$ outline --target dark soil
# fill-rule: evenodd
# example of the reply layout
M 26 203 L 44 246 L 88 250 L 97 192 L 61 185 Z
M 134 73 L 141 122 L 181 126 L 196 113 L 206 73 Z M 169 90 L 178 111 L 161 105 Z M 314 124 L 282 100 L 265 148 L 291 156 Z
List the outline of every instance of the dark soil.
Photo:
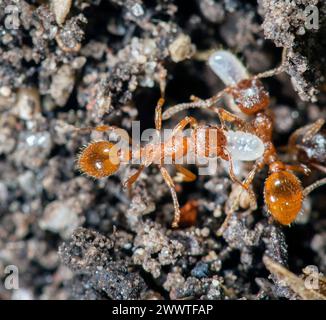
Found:
M 305 200 L 303 212 L 291 227 L 284 227 L 271 220 L 263 204 L 263 184 L 268 174 L 265 169 L 255 177 L 254 187 L 260 208 L 247 216 L 241 208 L 235 213 L 222 237 L 215 234 L 225 218 L 224 206 L 232 197 L 232 183 L 221 165 L 215 176 L 200 176 L 195 182 L 178 184 L 178 195 L 181 206 L 195 199 L 197 204 L 195 224 L 172 229 L 173 207 L 168 187 L 164 183 L 158 170 L 153 166 L 147 169 L 132 188 L 131 196 L 121 185 L 133 168 L 123 169 L 110 178 L 95 180 L 82 175 L 76 168 L 76 156 L 80 148 L 96 135 L 78 133 L 73 129 L 101 124 L 112 124 L 130 131 L 132 120 L 141 120 L 141 130 L 154 127 L 154 108 L 160 94 L 159 81 L 162 70 L 167 69 L 166 107 L 189 100 L 191 94 L 206 99 L 224 87 L 204 61 L 196 60 L 196 54 L 214 48 L 224 48 L 236 53 L 253 75 L 279 65 L 283 48 L 287 48 L 287 68 L 285 73 L 262 81 L 271 95 L 271 109 L 275 116 L 274 142 L 285 161 L 296 161 L 280 150 L 294 130 L 325 116 L 326 88 L 326 2 L 321 0 L 278 1 L 274 0 L 243 1 L 237 0 L 146 1 L 138 0 L 72 0 L 71 8 L 62 13 L 68 1 L 60 0 L 52 1 L 52 7 L 42 0 L 2 0 L 0 6 L 0 299 L 300 299 L 305 298 L 275 274 L 271 276 L 262 259 L 265 254 L 299 276 L 307 265 L 316 265 L 321 273 L 326 273 L 326 216 L 325 186 L 317 189 Z M 5 267 L 13 264 L 19 268 L 19 290 L 5 289 Z M 304 11 L 309 4 L 318 8 L 319 22 L 317 30 L 305 27 Z M 192 109 L 189 113 L 205 123 L 216 123 L 216 115 Z M 322 171 L 314 169 L 309 177 L 299 176 L 305 186 L 325 176 Z M 186 114 L 182 113 L 163 123 L 169 129 Z M 13 6 L 19 14 L 8 12 L 8 6 Z M 243 166 L 243 177 L 251 169 Z

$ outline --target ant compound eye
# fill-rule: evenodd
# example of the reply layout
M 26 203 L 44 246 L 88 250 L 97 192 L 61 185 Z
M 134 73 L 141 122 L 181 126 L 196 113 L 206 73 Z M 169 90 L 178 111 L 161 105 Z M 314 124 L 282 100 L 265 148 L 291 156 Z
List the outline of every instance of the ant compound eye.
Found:
M 263 156 L 265 149 L 263 141 L 257 136 L 253 134 L 245 132 L 239 131 L 226 131 L 227 141 L 227 148 L 231 154 L 233 160 L 246 161 L 254 161 L 258 159 Z
M 110 142 L 106 141 L 98 141 L 90 143 L 86 148 L 84 148 L 81 152 L 78 158 L 78 166 L 81 171 L 86 174 L 95 178 L 101 178 L 112 175 L 114 173 L 119 169 L 120 161 L 119 156 L 114 144 Z
M 296 218 L 301 209 L 302 205 L 303 197 L 303 192 L 301 184 L 299 179 L 293 174 L 289 172 L 285 171 L 281 171 L 272 173 L 265 181 L 264 196 L 265 202 L 270 213 L 274 219 L 283 225 L 288 225 L 293 222 Z
M 235 85 L 240 81 L 249 77 L 247 71 L 239 59 L 234 55 L 228 51 L 222 50 L 218 50 L 213 53 L 209 58 L 208 63 L 213 72 L 221 79 L 226 86 Z

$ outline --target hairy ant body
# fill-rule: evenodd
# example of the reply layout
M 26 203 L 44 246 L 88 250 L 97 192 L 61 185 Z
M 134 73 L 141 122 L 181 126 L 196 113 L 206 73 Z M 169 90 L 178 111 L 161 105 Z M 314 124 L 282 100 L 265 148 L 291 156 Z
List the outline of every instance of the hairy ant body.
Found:
M 176 162 L 182 158 L 190 152 L 197 157 L 213 158 L 217 157 L 230 162 L 229 173 L 232 180 L 241 184 L 241 182 L 237 180 L 233 171 L 231 152 L 228 150 L 228 146 L 234 151 L 237 157 L 241 159 L 242 154 L 235 152 L 243 145 L 236 132 L 230 132 L 229 142 L 225 130 L 218 126 L 207 126 L 199 125 L 194 117 L 186 117 L 177 124 L 173 130 L 167 141 L 163 142 L 161 138 L 162 120 L 162 106 L 164 102 L 162 97 L 158 102 L 155 111 L 155 126 L 157 137 L 156 142 L 150 142 L 136 150 L 117 149 L 116 145 L 108 141 L 101 140 L 92 142 L 82 149 L 78 157 L 78 167 L 84 173 L 95 178 L 101 178 L 109 176 L 115 173 L 119 169 L 123 159 L 127 162 L 132 159 L 139 160 L 140 166 L 136 173 L 132 174 L 123 185 L 130 188 L 140 175 L 144 168 L 148 167 L 153 164 L 157 165 L 164 179 L 170 190 L 173 201 L 175 214 L 172 226 L 177 228 L 180 218 L 180 210 L 174 183 L 165 166 L 165 159 L 168 158 L 172 160 L 171 164 L 175 165 L 176 169 L 181 175 L 183 181 L 194 181 L 197 176 Z M 250 140 L 250 147 L 260 145 L 259 152 L 254 160 L 262 154 L 263 150 L 261 141 L 254 136 L 245 133 L 244 137 Z M 78 130 L 114 131 L 119 134 L 119 128 L 103 125 L 92 128 L 86 128 Z M 190 125 L 190 137 L 183 136 L 183 130 Z M 130 143 L 130 138 L 128 135 L 128 143 Z M 248 157 L 247 152 L 243 155 Z
M 252 133 L 261 139 L 264 144 L 264 153 L 255 163 L 253 168 L 245 180 L 242 185 L 248 190 L 257 171 L 261 170 L 266 164 L 269 169 L 269 175 L 264 184 L 264 198 L 268 211 L 273 217 L 277 221 L 283 225 L 288 225 L 294 221 L 301 209 L 303 200 L 305 196 L 318 186 L 325 183 L 324 179 L 320 180 L 304 190 L 299 179 L 291 172 L 293 171 L 308 174 L 310 170 L 304 165 L 288 165 L 279 160 L 277 153 L 272 140 L 273 123 L 271 118 L 266 111 L 270 101 L 268 92 L 264 89 L 263 85 L 259 79 L 273 75 L 282 72 L 284 68 L 283 64 L 278 68 L 250 77 L 242 64 L 234 55 L 227 51 L 220 50 L 211 55 L 209 59 L 209 64 L 215 73 L 220 77 L 227 87 L 212 97 L 206 100 L 202 100 L 196 97 L 192 97 L 192 102 L 186 103 L 182 103 L 170 108 L 163 113 L 163 119 L 167 119 L 177 112 L 191 108 L 208 108 L 217 113 L 221 122 L 223 128 L 226 128 L 226 123 L 233 124 L 239 130 Z M 253 117 L 250 121 L 245 121 L 236 115 L 216 106 L 217 102 L 227 94 L 232 97 L 236 105 L 244 115 Z M 220 235 L 224 231 L 231 214 L 229 214 L 219 231 Z

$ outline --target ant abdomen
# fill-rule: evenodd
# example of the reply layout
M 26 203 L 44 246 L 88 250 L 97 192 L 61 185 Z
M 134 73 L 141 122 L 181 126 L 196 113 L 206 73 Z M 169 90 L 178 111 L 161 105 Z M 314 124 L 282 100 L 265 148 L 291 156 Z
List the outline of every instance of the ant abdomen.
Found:
M 269 212 L 273 217 L 277 221 L 283 225 L 288 225 L 292 223 L 296 218 L 300 211 L 302 206 L 303 196 L 303 191 L 300 180 L 292 173 L 284 170 L 279 171 L 271 173 L 265 182 L 264 195 L 265 202 L 267 206 Z
M 96 178 L 101 178 L 109 176 L 113 174 L 118 170 L 120 165 L 120 161 L 119 156 L 114 144 L 108 141 L 96 141 L 91 143 L 82 150 L 81 151 L 78 157 L 78 168 L 84 173 L 89 176 Z

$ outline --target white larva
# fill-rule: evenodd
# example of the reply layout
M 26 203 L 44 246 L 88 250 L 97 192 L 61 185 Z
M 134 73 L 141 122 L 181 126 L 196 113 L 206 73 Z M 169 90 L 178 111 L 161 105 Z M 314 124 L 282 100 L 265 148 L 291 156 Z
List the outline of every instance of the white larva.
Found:
M 253 134 L 241 131 L 226 131 L 227 143 L 227 149 L 231 154 L 232 160 L 247 161 L 254 161 L 258 159 L 263 156 L 265 148 L 264 149 L 264 144 L 260 138 Z
M 227 86 L 234 85 L 240 81 L 249 78 L 249 75 L 246 69 L 243 65 L 237 58 L 237 57 L 228 51 L 224 50 L 218 50 L 211 55 L 208 60 L 208 64 L 212 70 L 223 82 Z

